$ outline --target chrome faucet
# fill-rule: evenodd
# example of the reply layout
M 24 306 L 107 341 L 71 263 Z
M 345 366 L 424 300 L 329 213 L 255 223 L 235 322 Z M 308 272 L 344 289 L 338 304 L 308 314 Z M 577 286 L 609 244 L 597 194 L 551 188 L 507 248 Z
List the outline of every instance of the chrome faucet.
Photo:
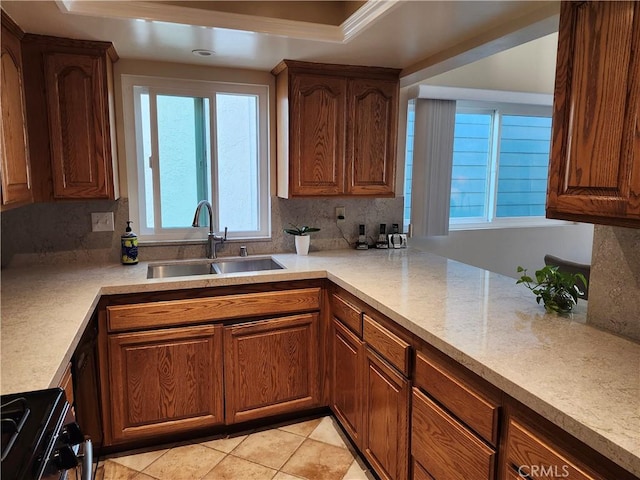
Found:
M 213 259 L 217 258 L 216 245 L 218 244 L 223 244 L 227 239 L 227 227 L 225 227 L 224 236 L 215 234 L 213 230 L 213 210 L 211 204 L 206 200 L 202 200 L 197 205 L 192 226 L 195 227 L 200 227 L 200 215 L 202 207 L 206 206 L 208 210 L 209 222 L 209 230 L 207 242 L 207 258 L 211 258 Z

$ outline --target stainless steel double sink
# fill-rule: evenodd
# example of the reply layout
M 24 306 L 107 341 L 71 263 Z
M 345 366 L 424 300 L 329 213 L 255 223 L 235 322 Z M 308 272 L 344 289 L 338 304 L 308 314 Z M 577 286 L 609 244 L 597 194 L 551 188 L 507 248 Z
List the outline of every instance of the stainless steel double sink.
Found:
M 152 264 L 148 265 L 147 278 L 162 278 L 186 276 L 248 272 L 252 272 L 270 270 L 278 270 L 286 268 L 271 257 L 242 257 L 240 258 L 191 260 L 178 262 L 171 262 Z

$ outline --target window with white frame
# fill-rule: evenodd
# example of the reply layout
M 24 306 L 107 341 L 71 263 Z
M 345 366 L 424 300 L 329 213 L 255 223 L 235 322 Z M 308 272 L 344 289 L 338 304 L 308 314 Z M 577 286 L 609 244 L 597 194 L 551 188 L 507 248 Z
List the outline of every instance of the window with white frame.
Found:
M 457 107 L 455 123 L 450 212 L 450 224 L 490 222 L 516 218 L 544 217 L 551 133 L 551 114 L 526 108 L 484 109 Z
M 123 75 L 123 98 L 125 109 L 125 138 L 128 158 L 135 158 L 135 162 L 128 162 L 130 213 L 142 240 L 180 240 L 205 238 L 209 220 L 203 218 L 201 224 L 207 228 L 196 229 L 191 226 L 196 206 L 200 200 L 208 200 L 213 207 L 214 231 L 221 231 L 228 226 L 228 237 L 233 239 L 268 238 L 270 234 L 268 135 L 268 87 L 263 85 L 246 85 Z
M 450 229 L 460 229 L 535 225 L 554 222 L 545 218 L 545 206 L 551 136 L 551 107 L 539 105 L 508 104 L 468 101 L 458 101 L 456 106 L 449 218 Z M 411 181 L 413 157 L 410 145 L 419 133 L 413 131 L 413 109 L 410 103 L 408 112 L 405 193 L 412 194 L 407 184 Z M 405 202 L 405 224 L 410 222 L 410 203 Z

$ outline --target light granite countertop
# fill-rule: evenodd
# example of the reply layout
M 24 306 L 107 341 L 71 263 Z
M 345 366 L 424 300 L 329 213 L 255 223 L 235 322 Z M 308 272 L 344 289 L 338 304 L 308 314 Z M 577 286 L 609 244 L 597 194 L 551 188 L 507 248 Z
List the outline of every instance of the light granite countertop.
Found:
M 146 280 L 147 262 L 135 266 L 109 265 L 67 265 L 9 268 L 2 271 L 1 302 L 1 394 L 45 388 L 57 384 L 101 295 L 219 286 L 315 278 L 328 278 L 587 444 L 640 477 L 640 344 L 585 325 L 586 307 L 583 301 L 570 318 L 546 314 L 530 292 L 510 278 L 417 250 L 362 251 L 344 250 L 311 253 L 308 257 L 285 254 L 272 255 L 287 269 L 276 271 Z

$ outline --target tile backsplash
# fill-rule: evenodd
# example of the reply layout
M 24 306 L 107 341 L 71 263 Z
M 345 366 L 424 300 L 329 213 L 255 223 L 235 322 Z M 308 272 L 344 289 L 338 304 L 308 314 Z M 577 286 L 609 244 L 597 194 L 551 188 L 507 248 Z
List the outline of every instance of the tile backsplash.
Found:
M 1 216 L 2 238 L 2 267 L 12 264 L 53 263 L 120 262 L 120 237 L 128 219 L 128 200 L 123 198 L 116 201 L 93 201 L 35 204 L 4 212 Z M 322 231 L 312 234 L 310 251 L 348 248 L 354 245 L 358 235 L 358 224 L 365 224 L 370 243 L 377 238 L 379 223 L 386 223 L 389 229 L 392 223 L 402 224 L 403 198 L 379 198 L 375 199 L 345 198 L 283 199 L 271 197 L 272 239 L 265 241 L 229 241 L 219 248 L 219 256 L 237 256 L 241 245 L 246 245 L 250 254 L 278 253 L 295 251 L 293 237 L 282 231 L 292 223 L 318 227 Z M 195 258 L 203 257 L 205 253 L 204 241 L 198 244 L 140 245 L 139 258 L 143 261 Z M 115 232 L 91 232 L 91 212 L 114 212 Z M 346 208 L 346 221 L 338 228 L 335 219 L 335 209 L 339 206 Z

